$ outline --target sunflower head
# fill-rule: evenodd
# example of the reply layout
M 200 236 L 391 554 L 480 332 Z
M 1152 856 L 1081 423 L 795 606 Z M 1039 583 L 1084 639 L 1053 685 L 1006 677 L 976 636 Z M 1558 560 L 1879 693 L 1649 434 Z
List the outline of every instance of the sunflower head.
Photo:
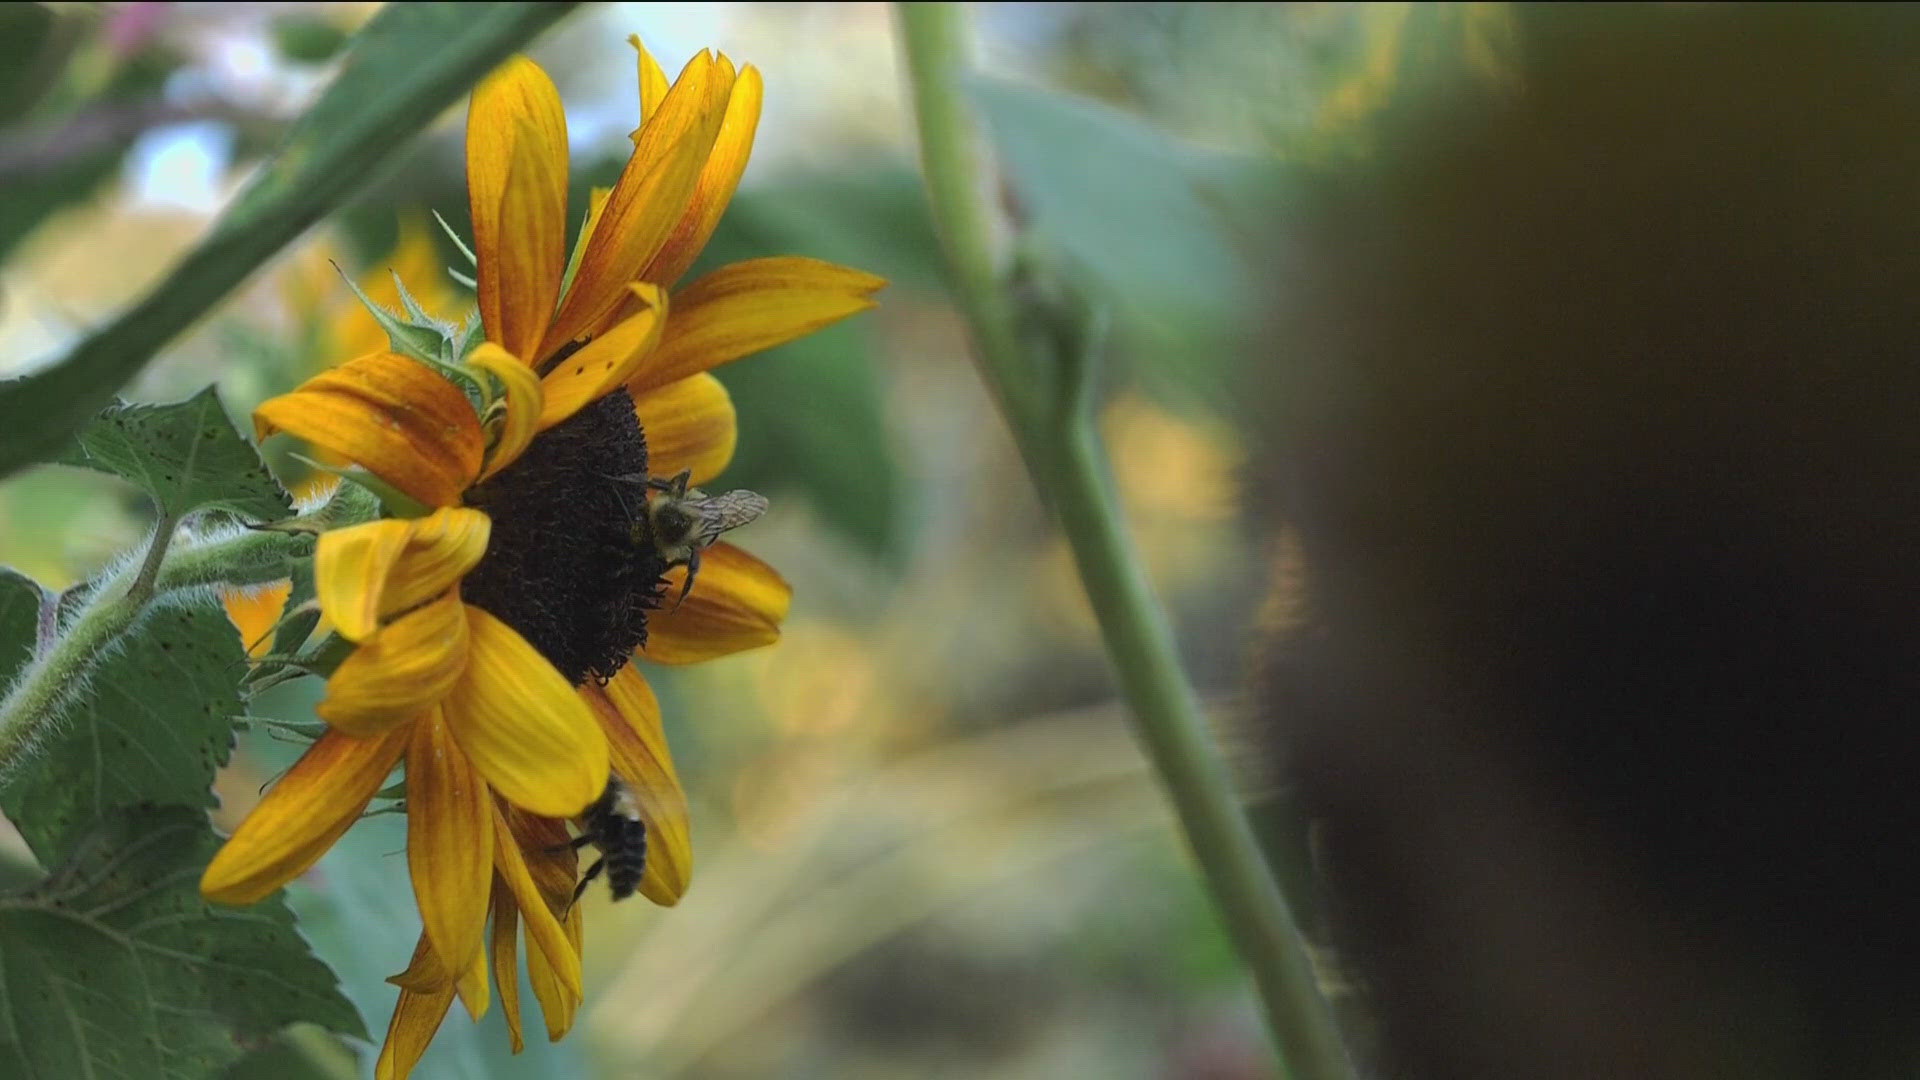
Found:
M 773 642 L 791 595 L 774 570 L 719 537 L 766 506 L 750 492 L 708 498 L 693 489 L 725 468 L 736 440 L 732 400 L 707 370 L 870 308 L 880 278 L 815 260 L 782 256 L 729 265 L 675 289 L 717 224 L 746 164 L 761 107 L 759 73 L 703 51 L 672 82 L 640 48 L 642 120 L 618 183 L 593 197 L 573 251 L 566 250 L 567 141 L 564 111 L 550 78 L 528 59 L 514 58 L 476 87 L 469 116 L 467 155 L 479 319 L 453 328 L 414 310 L 380 313 L 389 348 L 351 360 L 258 407 L 258 435 L 295 434 L 349 466 L 347 476 L 386 496 L 386 516 L 321 535 L 314 558 L 317 601 L 336 638 L 352 648 L 332 671 L 319 712 L 330 728 L 243 824 L 207 870 L 202 891 L 231 903 L 257 899 L 312 864 L 362 811 L 398 762 L 406 764 L 409 866 L 425 929 L 408 969 L 377 1075 L 405 1076 L 455 998 L 484 1011 L 491 970 L 518 1047 L 516 935 L 525 930 L 527 967 L 554 1039 L 566 1031 L 580 1002 L 578 864 L 568 825 L 609 789 L 626 792 L 631 821 L 645 834 L 645 865 L 621 868 L 622 881 L 661 905 L 679 901 L 692 873 L 686 803 L 662 730 L 657 699 L 633 661 L 686 664 Z

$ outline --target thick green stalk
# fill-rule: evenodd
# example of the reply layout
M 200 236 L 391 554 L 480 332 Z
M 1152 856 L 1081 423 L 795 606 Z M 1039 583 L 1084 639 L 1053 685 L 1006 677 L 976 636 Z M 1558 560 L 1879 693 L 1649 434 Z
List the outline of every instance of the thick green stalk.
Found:
M 136 625 L 156 598 L 187 589 L 262 584 L 288 576 L 292 559 L 306 553 L 312 543 L 306 536 L 274 532 L 250 532 L 180 547 L 172 544 L 175 522 L 162 519 L 138 564 L 129 564 L 93 588 L 91 596 L 0 696 L 0 785 L 4 784 L 32 748 L 58 725 L 67 705 L 120 637 Z
M 1306 1080 L 1344 1080 L 1354 1075 L 1330 1011 L 1318 988 L 1308 953 L 1245 817 L 1235 786 L 1178 660 L 1173 632 L 1152 594 L 1119 512 L 1087 402 L 1093 357 L 1072 348 L 1087 337 L 1084 326 L 1054 326 L 1051 333 L 1022 332 L 1038 319 L 1062 319 L 1063 312 L 1021 311 L 1009 291 L 1013 271 L 999 238 L 992 182 L 961 86 L 967 68 L 964 16 L 955 4 L 902 4 L 897 7 L 919 126 L 926 186 L 960 306 L 967 318 L 978 365 L 999 397 L 1034 481 L 1061 521 L 1143 744 L 1173 802 L 1186 837 L 1237 949 L 1255 976 L 1281 1056 L 1293 1076 Z

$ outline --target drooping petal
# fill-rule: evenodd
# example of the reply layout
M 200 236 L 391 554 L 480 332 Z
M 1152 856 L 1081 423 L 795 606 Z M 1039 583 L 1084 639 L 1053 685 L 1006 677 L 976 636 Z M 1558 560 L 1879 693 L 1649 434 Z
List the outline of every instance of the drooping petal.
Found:
M 704 551 L 693 589 L 676 609 L 671 601 L 650 616 L 648 641 L 641 655 L 652 661 L 669 664 L 695 663 L 774 643 L 791 602 L 791 587 L 767 564 L 723 540 Z M 686 569 L 680 566 L 669 572 L 664 596 L 678 598 Z
M 659 476 L 673 476 L 683 470 L 691 470 L 691 484 L 703 485 L 724 470 L 733 456 L 738 437 L 736 412 L 727 389 L 711 374 L 701 373 L 634 395 L 635 408 L 646 440 L 650 472 Z
M 636 372 L 659 341 L 667 319 L 667 294 L 653 286 L 636 282 L 629 289 L 641 305 L 637 312 L 595 338 L 554 367 L 543 379 L 544 405 L 537 426 L 543 431 L 571 417 L 577 410 L 623 384 Z
M 512 893 L 497 873 L 492 886 L 493 923 L 491 937 L 491 953 L 493 982 L 497 985 L 503 1017 L 509 1030 L 511 1052 L 518 1055 L 524 1048 L 519 1012 L 517 947 L 518 929 L 518 908 Z
M 484 557 L 491 534 L 492 521 L 484 512 L 466 507 L 451 507 L 409 522 L 411 528 L 405 546 L 393 564 L 380 597 L 379 614 L 383 618 L 408 610 L 447 591 Z
M 374 1071 L 375 1080 L 406 1080 L 434 1037 L 445 1018 L 456 992 L 454 985 L 450 981 L 444 987 L 424 992 L 402 989 L 391 1019 L 388 1032 Z
M 731 90 L 721 127 L 682 217 L 642 275 L 642 279 L 669 287 L 675 284 L 701 253 L 733 196 L 750 156 L 762 105 L 763 87 L 759 71 L 750 65 L 742 69 Z
M 653 258 L 681 216 L 724 117 L 727 88 L 721 85 L 721 74 L 709 53 L 701 52 L 692 59 L 663 100 L 657 113 L 643 125 L 633 154 L 616 183 L 580 263 L 579 270 L 537 354 L 543 358 L 568 341 L 603 328 L 628 293 L 627 288 Z
M 434 708 L 414 724 L 406 762 L 409 871 L 426 935 L 448 975 L 469 970 L 481 951 L 492 879 L 492 815 L 490 793 L 448 731 L 440 709 Z M 484 991 L 484 968 L 479 981 Z
M 608 737 L 614 770 L 633 791 L 648 832 L 648 854 L 640 892 L 658 905 L 671 906 L 684 894 L 690 882 L 692 867 L 687 803 L 667 746 L 658 700 L 642 675 L 629 663 L 603 688 L 589 684 L 580 689 L 581 697 L 592 705 Z
M 223 590 L 221 599 L 227 615 L 249 656 L 256 659 L 270 651 L 273 643 L 273 631 L 279 622 L 291 592 L 291 582 L 285 580 L 254 587 Z
M 581 974 L 579 954 L 573 950 L 568 935 L 529 873 L 520 849 L 513 839 L 511 829 L 496 802 L 495 808 L 494 857 L 498 876 L 510 892 L 524 922 L 528 943 L 528 962 L 531 969 L 535 952 L 539 954 L 577 1005 L 581 993 Z
M 798 256 L 756 259 L 720 267 L 674 295 L 674 310 L 662 342 L 629 385 L 632 390 L 647 390 L 797 338 L 876 305 L 870 295 L 885 285 L 885 279 L 834 264 Z
M 516 843 L 521 851 L 529 873 L 551 910 L 557 913 L 568 910 L 578 875 L 579 857 L 563 819 L 536 816 L 509 804 L 502 810 Z
M 316 375 L 294 391 L 264 401 L 254 412 L 256 435 L 261 439 L 281 430 L 300 437 L 344 460 L 358 463 L 406 495 L 429 507 L 452 506 L 477 476 L 484 449 L 482 430 L 467 397 L 459 388 L 419 362 L 397 354 L 377 353 L 355 359 Z
M 532 359 L 551 319 L 566 258 L 565 242 L 568 147 L 564 108 L 549 76 L 529 59 L 514 56 L 481 82 L 472 93 L 467 130 L 468 182 L 477 261 L 477 299 L 487 336 L 515 356 Z
M 530 950 L 527 957 L 527 968 L 530 988 L 541 1006 L 550 1042 L 559 1042 L 572 1027 L 583 997 L 566 982 L 564 974 L 540 950 Z M 568 912 L 563 927 L 570 949 L 581 912 L 576 908 Z
M 469 661 L 468 625 L 458 593 L 451 590 L 439 599 L 405 614 L 365 640 L 343 660 L 327 680 L 326 695 L 315 707 L 315 712 L 336 729 L 357 736 L 370 736 L 411 718 L 444 700 L 465 672 Z
M 378 630 L 381 603 L 394 567 L 415 531 L 415 521 L 404 519 L 381 519 L 325 532 L 317 540 L 315 558 L 315 587 L 321 612 L 347 641 L 365 641 Z
M 640 37 L 636 34 L 629 36 L 628 42 L 637 52 L 638 80 L 642 122 L 656 114 L 669 89 L 669 84 L 661 67 L 644 45 Z M 636 128 L 633 138 L 637 141 L 640 129 Z
M 488 978 L 489 960 L 485 950 L 477 950 L 455 984 L 456 991 L 471 1019 L 477 1021 L 483 1018 L 489 1007 L 489 982 Z
M 467 362 L 499 378 L 504 386 L 506 411 L 497 440 L 489 449 L 481 476 L 483 480 L 516 460 L 538 431 L 537 423 L 544 403 L 539 377 L 529 366 L 493 342 L 484 342 L 467 357 Z
M 601 794 L 609 772 L 605 737 L 563 677 L 511 627 L 478 607 L 466 607 L 470 635 L 469 660 L 465 672 L 446 699 L 446 718 L 457 741 L 486 780 L 509 801 L 543 817 L 574 817 Z
M 201 880 L 202 895 L 216 902 L 239 905 L 256 903 L 313 865 L 353 823 L 383 783 L 407 745 L 407 731 L 402 728 L 374 738 L 359 739 L 331 730 L 313 744 L 234 832 L 209 864 Z

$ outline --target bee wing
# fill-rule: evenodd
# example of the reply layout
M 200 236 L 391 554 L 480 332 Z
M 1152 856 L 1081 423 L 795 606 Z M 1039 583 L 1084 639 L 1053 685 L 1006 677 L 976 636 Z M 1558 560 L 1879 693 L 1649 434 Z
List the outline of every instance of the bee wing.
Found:
M 703 547 L 713 544 L 724 532 L 746 525 L 764 514 L 770 505 L 765 497 L 749 490 L 739 489 L 703 499 L 700 504 L 700 517 L 699 544 Z

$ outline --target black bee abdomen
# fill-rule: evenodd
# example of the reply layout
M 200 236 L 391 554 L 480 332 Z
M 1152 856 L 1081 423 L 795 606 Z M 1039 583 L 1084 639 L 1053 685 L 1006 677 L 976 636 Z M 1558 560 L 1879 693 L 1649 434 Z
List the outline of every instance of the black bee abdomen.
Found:
M 600 867 L 606 875 L 614 901 L 625 899 L 637 891 L 644 875 L 647 851 L 646 828 L 631 793 L 618 777 L 611 777 L 602 795 L 582 816 L 583 833 L 603 854 Z

